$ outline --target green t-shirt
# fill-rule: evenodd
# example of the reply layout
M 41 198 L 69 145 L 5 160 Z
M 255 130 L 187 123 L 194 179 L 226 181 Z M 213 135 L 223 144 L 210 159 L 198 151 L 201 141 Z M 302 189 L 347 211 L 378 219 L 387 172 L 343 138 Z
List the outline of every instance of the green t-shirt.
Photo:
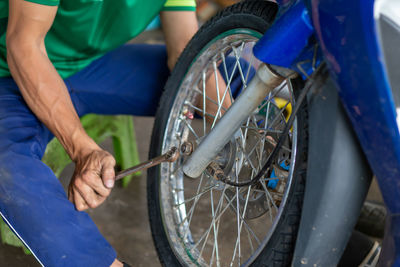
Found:
M 25 0 L 43 5 L 59 5 L 58 10 L 52 26 L 45 38 L 45 45 L 49 58 L 61 76 L 61 77 L 66 78 L 87 66 L 94 60 L 103 55 L 107 52 L 123 44 L 139 34 L 161 10 L 195 10 L 195 0 L 151 0 Z M 6 59 L 6 30 L 8 18 L 8 0 L 0 0 L 0 77 L 6 77 L 10 75 Z

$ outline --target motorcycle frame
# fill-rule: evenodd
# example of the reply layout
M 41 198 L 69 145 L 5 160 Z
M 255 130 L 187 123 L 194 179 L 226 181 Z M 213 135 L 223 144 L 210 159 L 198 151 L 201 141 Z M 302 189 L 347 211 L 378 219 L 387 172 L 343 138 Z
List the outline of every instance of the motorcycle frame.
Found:
M 274 23 L 254 48 L 254 55 L 266 63 L 290 68 L 300 72 L 306 79 L 314 70 L 316 65 L 323 61 L 327 63 L 330 75 L 347 115 L 359 143 L 368 162 L 366 166 L 360 166 L 360 168 L 371 168 L 376 177 L 386 205 L 388 213 L 383 250 L 380 263 L 400 265 L 400 201 L 395 201 L 400 199 L 400 142 L 399 129 L 396 119 L 396 108 L 393 95 L 389 83 L 382 50 L 378 38 L 376 21 L 374 19 L 374 0 L 277 0 L 279 11 Z M 310 52 L 316 43 L 318 43 L 318 51 Z M 301 236 L 302 226 L 298 234 Z M 349 232 L 342 232 L 344 236 Z M 293 265 L 298 266 L 294 260 Z M 304 209 L 308 208 L 305 203 Z

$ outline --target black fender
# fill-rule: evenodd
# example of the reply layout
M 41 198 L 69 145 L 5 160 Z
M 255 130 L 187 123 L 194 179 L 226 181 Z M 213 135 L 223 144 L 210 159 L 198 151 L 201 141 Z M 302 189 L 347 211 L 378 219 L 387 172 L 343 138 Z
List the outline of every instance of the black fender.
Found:
M 340 259 L 353 230 L 369 188 L 372 177 L 372 173 L 343 107 L 341 103 L 334 83 L 331 78 L 327 77 L 324 83 L 313 91 L 308 97 L 309 107 L 309 144 L 306 186 L 302 213 L 292 266 L 310 266 L 314 267 L 321 266 L 336 266 Z

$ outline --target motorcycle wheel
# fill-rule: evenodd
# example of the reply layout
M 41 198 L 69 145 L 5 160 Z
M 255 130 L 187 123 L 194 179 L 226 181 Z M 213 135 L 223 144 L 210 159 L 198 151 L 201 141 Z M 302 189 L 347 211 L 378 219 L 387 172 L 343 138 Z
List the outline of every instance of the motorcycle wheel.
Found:
M 149 169 L 147 184 L 148 210 L 153 240 L 161 263 L 166 266 L 287 266 L 291 263 L 301 212 L 306 173 L 307 131 L 307 114 L 305 103 L 299 111 L 286 142 L 269 172 L 268 176 L 253 185 L 244 187 L 233 187 L 215 179 L 206 172 L 196 179 L 185 177 L 181 167 L 187 156 L 183 155 L 174 163 L 164 163 L 157 167 Z M 222 110 L 222 93 L 220 101 L 206 97 L 208 91 L 203 89 L 204 81 L 216 71 L 214 66 L 218 66 L 225 83 L 220 91 L 234 100 L 233 85 L 228 81 L 234 76 L 240 80 L 243 91 L 251 78 L 250 71 L 261 63 L 250 53 L 254 45 L 271 24 L 277 11 L 276 3 L 264 1 L 245 1 L 232 6 L 219 13 L 202 27 L 190 42 L 178 61 L 166 85 L 157 113 L 151 139 L 150 158 L 164 153 L 172 146 L 178 147 L 187 140 L 197 145 L 218 120 L 220 116 L 204 115 L 198 99 L 212 101 Z M 285 80 L 280 86 L 272 91 L 236 133 L 218 156 L 225 174 L 237 181 L 243 181 L 254 177 L 265 162 L 267 157 L 274 147 L 285 124 L 296 95 L 303 85 L 302 80 Z M 236 67 L 231 68 L 226 65 L 228 59 L 234 60 Z M 247 61 L 246 67 L 241 66 Z

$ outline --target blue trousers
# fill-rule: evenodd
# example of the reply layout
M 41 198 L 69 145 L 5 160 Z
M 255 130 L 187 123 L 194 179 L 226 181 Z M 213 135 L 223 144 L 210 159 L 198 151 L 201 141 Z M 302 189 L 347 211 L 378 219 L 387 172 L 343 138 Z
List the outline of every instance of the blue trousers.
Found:
M 37 119 L 27 106 L 12 78 L 0 78 L 0 214 L 6 222 L 31 251 L 43 266 L 62 266 L 109 267 L 116 258 L 116 252 L 104 238 L 86 212 L 79 212 L 68 199 L 60 183 L 49 167 L 41 161 L 47 144 L 53 137 L 49 130 Z M 125 114 L 150 116 L 154 115 L 165 83 L 169 73 L 166 63 L 167 61 L 165 46 L 159 45 L 125 45 L 96 60 L 86 68 L 65 80 L 73 103 L 79 116 L 89 113 L 106 114 Z M 236 75 L 233 84 L 240 83 L 240 75 Z

